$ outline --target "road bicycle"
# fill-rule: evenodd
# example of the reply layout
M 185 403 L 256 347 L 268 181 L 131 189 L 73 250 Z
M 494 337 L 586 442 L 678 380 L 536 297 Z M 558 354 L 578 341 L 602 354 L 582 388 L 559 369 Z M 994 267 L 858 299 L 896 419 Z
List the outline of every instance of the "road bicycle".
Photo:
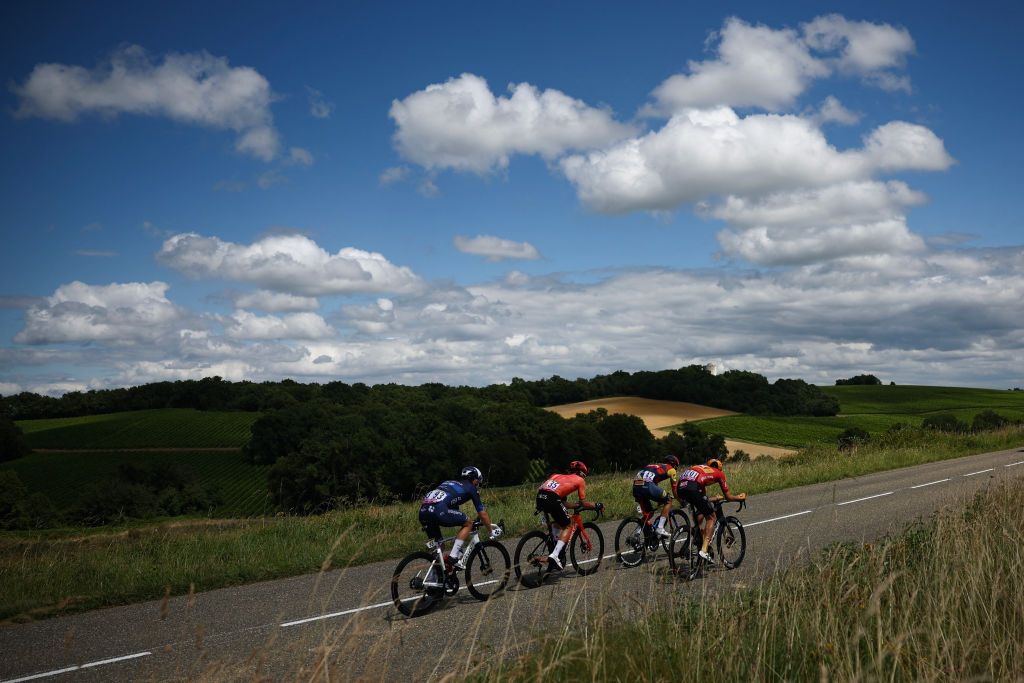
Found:
M 661 513 L 654 511 L 644 511 L 638 503 L 636 507 L 637 516 L 623 519 L 616 532 L 615 539 L 616 558 L 626 567 L 634 567 L 640 565 L 650 553 L 652 559 L 656 558 L 658 549 L 663 548 L 670 557 L 673 551 L 671 544 L 678 528 L 688 526 L 689 522 L 685 512 L 679 509 L 672 509 L 666 521 L 666 526 L 670 534 L 666 537 L 659 536 L 654 529 L 653 524 Z
M 708 548 L 708 553 L 714 562 L 720 562 L 727 569 L 735 569 L 743 562 L 746 549 L 745 531 L 739 519 L 732 515 L 726 515 L 723 510 L 723 501 L 716 501 L 714 505 L 716 518 Z M 690 506 L 692 517 L 691 523 L 680 526 L 674 533 L 670 543 L 669 561 L 672 569 L 680 576 L 690 581 L 701 573 L 708 562 L 699 556 L 703 537 L 696 511 Z M 746 507 L 746 501 L 740 501 L 736 511 L 737 513 Z
M 391 582 L 391 591 L 394 604 L 401 613 L 411 617 L 426 613 L 442 602 L 446 597 L 455 595 L 460 587 L 458 573 L 464 569 L 466 588 L 473 597 L 482 601 L 487 601 L 505 588 L 510 576 L 510 556 L 505 546 L 495 540 L 480 541 L 479 530 L 481 523 L 478 518 L 474 523 L 462 557 L 466 559 L 464 567 L 451 561 L 444 551 L 445 545 L 454 540 L 456 536 L 444 538 L 439 541 L 432 539 L 425 544 L 429 551 L 414 552 L 401 560 L 394 572 Z M 497 524 L 500 530 L 499 536 L 504 533 L 504 521 Z
M 548 574 L 555 569 L 554 565 L 540 560 L 553 552 L 557 539 L 550 517 L 546 512 L 539 511 L 538 514 L 544 530 L 534 530 L 523 536 L 516 547 L 514 567 L 516 578 L 525 584 L 539 585 Z M 603 556 L 605 544 L 602 532 L 596 522 L 602 515 L 603 508 L 591 510 L 595 513 L 594 519 L 583 523 L 580 513 L 582 506 L 578 505 L 573 507 L 570 517 L 570 539 L 563 550 L 561 558 L 564 567 L 564 554 L 567 549 L 569 558 L 577 573 L 584 576 L 595 573 L 599 568 Z

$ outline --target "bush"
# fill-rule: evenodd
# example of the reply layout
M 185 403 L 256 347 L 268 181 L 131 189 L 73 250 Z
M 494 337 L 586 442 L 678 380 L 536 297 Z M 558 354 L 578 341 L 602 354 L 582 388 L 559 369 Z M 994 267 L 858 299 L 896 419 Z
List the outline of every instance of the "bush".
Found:
M 57 525 L 60 521 L 60 516 L 51 500 L 41 493 L 29 493 L 14 470 L 0 470 L 0 529 L 40 529 Z
M 734 463 L 749 462 L 751 459 L 750 455 L 742 449 L 738 449 L 725 459 L 727 462 Z
M 949 433 L 966 433 L 969 427 L 963 422 L 957 419 L 955 415 L 951 414 L 940 414 L 925 418 L 922 424 L 923 429 Z
M 724 460 L 728 457 L 728 450 L 723 436 L 716 434 L 709 434 L 696 425 L 688 422 L 683 428 L 683 440 L 684 444 L 683 453 L 679 456 L 683 465 L 689 465 L 703 463 L 713 458 Z
M 178 463 L 158 462 L 145 467 L 129 464 L 121 465 L 116 476 L 92 484 L 86 488 L 81 498 L 68 516 L 76 522 L 88 526 L 100 526 L 120 523 L 128 519 L 143 519 L 162 516 L 175 516 L 207 511 L 221 503 L 221 497 L 217 491 L 200 483 L 194 471 Z
M 5 415 L 0 415 L 0 462 L 11 460 L 27 455 L 31 450 L 21 430 L 9 416 Z
M 971 431 L 976 432 L 995 430 L 1000 429 L 1008 425 L 1010 421 L 1006 418 L 998 414 L 991 410 L 985 410 L 975 415 L 972 422 Z
M 858 427 L 850 427 L 840 434 L 837 441 L 840 450 L 851 450 L 870 441 L 870 434 L 862 428 Z

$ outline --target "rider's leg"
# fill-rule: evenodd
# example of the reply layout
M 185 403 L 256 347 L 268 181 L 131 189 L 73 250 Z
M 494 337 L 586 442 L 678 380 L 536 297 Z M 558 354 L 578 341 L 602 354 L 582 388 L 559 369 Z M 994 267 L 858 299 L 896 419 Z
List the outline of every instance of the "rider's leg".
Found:
M 671 499 L 667 499 L 663 505 L 661 511 L 661 515 L 659 519 L 658 524 L 659 528 L 663 528 L 667 520 L 671 510 L 672 504 Z
M 560 553 L 567 543 L 570 535 L 570 528 L 567 527 L 562 529 L 558 537 L 558 540 L 553 551 L 552 550 L 551 556 L 558 557 Z
M 715 524 L 716 516 L 714 512 L 713 512 L 706 516 L 704 524 L 702 544 L 702 550 L 701 552 L 706 554 L 708 549 L 712 532 Z
M 450 554 L 451 561 L 457 560 L 461 554 L 461 550 L 465 542 L 468 538 L 472 530 L 473 520 L 467 518 L 458 533 L 454 542 Z

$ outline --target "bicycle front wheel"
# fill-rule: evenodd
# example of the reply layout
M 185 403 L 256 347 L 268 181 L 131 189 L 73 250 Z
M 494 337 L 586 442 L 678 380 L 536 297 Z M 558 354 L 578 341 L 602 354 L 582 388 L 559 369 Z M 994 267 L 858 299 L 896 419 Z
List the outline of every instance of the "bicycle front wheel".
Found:
M 511 573 L 511 562 L 508 551 L 500 542 L 489 540 L 476 545 L 468 558 L 466 569 L 466 585 L 470 593 L 478 600 L 486 601 L 505 588 Z
M 514 554 L 514 569 L 517 580 L 522 580 L 525 574 L 538 582 L 542 579 L 547 568 L 546 564 L 535 561 L 539 558 L 548 556 L 553 549 L 549 539 L 549 535 L 539 530 L 535 530 L 526 534 L 520 539 Z
M 586 522 L 582 527 L 576 530 L 570 543 L 569 553 L 571 561 L 578 574 L 585 576 L 592 574 L 598 570 L 603 557 L 604 549 L 604 540 L 602 532 L 596 523 Z
M 728 516 L 722 522 L 716 544 L 719 556 L 724 566 L 729 569 L 733 569 L 739 566 L 744 559 L 746 542 L 743 526 L 736 517 Z
M 635 567 L 642 563 L 646 552 L 642 520 L 638 518 L 627 518 L 621 522 L 616 532 L 615 541 L 616 558 L 626 567 Z
M 425 552 L 416 552 L 403 559 L 398 565 L 394 572 L 391 583 L 391 593 L 396 608 L 403 614 L 410 617 L 418 616 L 429 611 L 443 599 L 445 578 L 443 569 L 435 556 Z

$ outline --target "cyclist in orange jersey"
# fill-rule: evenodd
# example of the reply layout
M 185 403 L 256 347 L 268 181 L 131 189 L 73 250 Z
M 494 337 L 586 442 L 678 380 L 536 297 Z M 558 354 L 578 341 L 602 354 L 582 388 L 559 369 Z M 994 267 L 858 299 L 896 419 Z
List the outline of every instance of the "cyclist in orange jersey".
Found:
M 552 528 L 558 535 L 558 540 L 550 555 L 539 559 L 562 570 L 563 566 L 559 556 L 569 539 L 571 521 L 565 504 L 568 496 L 577 491 L 580 506 L 586 509 L 603 510 L 603 503 L 590 503 L 585 500 L 585 478 L 588 474 L 588 467 L 581 461 L 571 461 L 568 474 L 553 474 L 539 487 L 536 499 L 537 510 L 548 514 L 553 520 Z
M 717 459 L 710 459 L 706 465 L 696 465 L 689 468 L 681 474 L 677 490 L 678 498 L 693 505 L 698 513 L 698 523 L 704 522 L 702 548 L 699 552 L 700 557 L 710 564 L 714 562 L 707 552 L 716 517 L 715 510 L 712 503 L 723 500 L 739 502 L 746 499 L 747 494 L 732 495 L 729 491 L 721 461 Z M 706 487 L 715 483 L 719 485 L 724 495 L 720 497 L 716 496 L 709 500 L 706 493 Z

